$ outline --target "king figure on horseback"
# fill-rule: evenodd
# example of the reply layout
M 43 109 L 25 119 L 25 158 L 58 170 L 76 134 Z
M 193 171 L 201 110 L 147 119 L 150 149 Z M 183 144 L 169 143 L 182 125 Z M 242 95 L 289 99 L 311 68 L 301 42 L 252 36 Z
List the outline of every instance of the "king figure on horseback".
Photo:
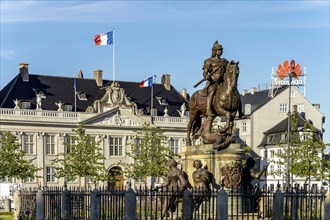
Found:
M 223 49 L 222 45 L 217 42 L 219 41 L 215 41 L 212 48 L 212 56 L 204 61 L 203 70 L 203 76 L 206 81 L 207 79 L 207 82 L 204 89 L 200 92 L 202 96 L 207 96 L 206 109 L 206 116 L 215 116 L 212 109 L 212 103 L 213 97 L 218 86 L 222 86 L 223 81 L 223 77 L 226 71 L 227 63 L 228 65 L 228 60 L 221 58 L 222 52 L 223 54 Z

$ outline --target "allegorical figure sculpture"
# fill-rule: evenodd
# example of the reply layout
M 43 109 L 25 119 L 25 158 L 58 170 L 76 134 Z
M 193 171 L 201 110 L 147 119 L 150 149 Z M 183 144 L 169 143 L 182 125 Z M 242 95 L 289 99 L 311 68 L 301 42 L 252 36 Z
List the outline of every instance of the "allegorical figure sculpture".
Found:
M 194 200 L 193 198 L 194 205 L 194 209 L 197 210 L 203 201 L 209 199 L 211 194 L 211 186 L 216 189 L 220 189 L 220 186 L 215 182 L 214 175 L 207 170 L 207 166 L 204 168 L 202 168 L 202 162 L 199 160 L 194 160 L 193 165 L 195 169 L 195 170 L 192 175 L 193 180 L 194 184 Z
M 179 192 L 179 195 L 175 195 L 169 194 L 163 201 L 162 213 L 162 217 L 165 217 L 168 211 L 170 210 L 173 212 L 175 211 L 180 198 L 182 198 L 183 194 L 183 193 L 186 189 L 191 187 L 186 173 L 177 167 L 177 162 L 173 159 L 168 160 L 169 172 L 166 177 L 163 184 L 159 187 L 166 191 L 170 191 Z
M 231 61 L 221 58 L 223 51 L 222 45 L 220 45 L 217 40 L 212 47 L 212 56 L 204 61 L 203 70 L 203 79 L 194 86 L 196 87 L 201 83 L 207 80 L 207 82 L 204 89 L 197 91 L 192 95 L 189 106 L 190 112 L 190 118 L 187 129 L 187 146 L 191 146 L 191 132 L 194 139 L 202 137 L 204 144 L 213 144 L 213 148 L 220 150 L 226 148 L 233 141 L 232 137 L 232 133 L 234 122 L 234 118 L 238 112 L 240 117 L 242 116 L 240 96 L 237 87 L 237 83 L 239 72 L 238 62 Z M 213 121 L 216 116 L 224 116 L 226 119 L 226 126 L 218 131 L 212 132 L 211 129 Z M 202 117 L 206 117 L 204 121 L 202 122 Z
M 245 204 L 245 212 L 249 212 L 253 211 L 254 213 L 258 207 L 260 196 L 258 192 L 259 190 L 260 189 L 253 186 L 252 181 L 255 179 L 260 179 L 260 178 L 265 172 L 267 170 L 268 164 L 264 165 L 260 171 L 257 171 L 252 168 L 255 166 L 255 161 L 252 157 L 248 157 L 246 161 L 246 165 L 242 168 L 242 186 L 243 194 L 248 195 Z

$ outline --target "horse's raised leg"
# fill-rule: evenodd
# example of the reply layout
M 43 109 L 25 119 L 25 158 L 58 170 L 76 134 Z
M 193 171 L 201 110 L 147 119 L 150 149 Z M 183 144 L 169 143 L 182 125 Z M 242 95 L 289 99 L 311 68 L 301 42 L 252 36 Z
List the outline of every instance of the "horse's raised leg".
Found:
M 230 112 L 226 112 L 226 124 L 225 128 L 221 129 L 220 128 L 220 133 L 223 134 L 227 132 L 230 128 L 231 127 L 230 122 L 231 124 L 231 117 L 232 119 L 231 114 Z
M 196 119 L 196 115 L 198 115 L 193 113 L 191 114 L 190 115 L 189 122 L 187 128 L 187 133 L 186 142 L 186 146 L 191 146 L 191 138 L 190 140 L 191 131 L 193 124 Z

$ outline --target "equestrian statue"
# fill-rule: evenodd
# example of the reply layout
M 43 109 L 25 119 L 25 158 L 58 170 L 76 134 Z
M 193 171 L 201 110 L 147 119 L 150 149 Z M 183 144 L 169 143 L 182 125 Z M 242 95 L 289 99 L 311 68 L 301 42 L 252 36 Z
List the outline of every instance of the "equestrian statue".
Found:
M 241 102 L 239 93 L 237 87 L 237 82 L 239 74 L 239 62 L 229 61 L 221 57 L 223 50 L 222 46 L 217 41 L 213 44 L 211 57 L 204 61 L 203 70 L 203 79 L 194 86 L 195 88 L 203 82 L 207 81 L 204 89 L 196 91 L 191 97 L 189 106 L 190 112 L 190 118 L 187 129 L 187 136 L 186 145 L 191 147 L 191 134 L 194 139 L 202 138 L 204 144 L 213 144 L 213 148 L 219 150 L 219 151 L 228 147 L 233 142 L 232 133 L 233 133 L 234 119 L 237 114 L 241 118 L 243 115 L 241 108 Z M 213 122 L 216 116 L 222 116 L 226 118 L 226 125 L 218 131 L 211 131 Z

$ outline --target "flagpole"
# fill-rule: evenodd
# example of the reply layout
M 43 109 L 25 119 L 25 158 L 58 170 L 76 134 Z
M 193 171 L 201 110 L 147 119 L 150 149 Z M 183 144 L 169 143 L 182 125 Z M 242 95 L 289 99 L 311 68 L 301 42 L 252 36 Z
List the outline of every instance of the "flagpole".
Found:
M 75 113 L 77 109 L 76 108 L 76 78 L 75 74 L 76 70 L 74 68 L 74 99 L 75 111 Z
M 152 76 L 152 80 L 151 93 L 151 124 L 154 124 L 153 115 L 153 86 L 154 76 Z
M 115 82 L 115 30 L 113 27 L 113 82 Z

